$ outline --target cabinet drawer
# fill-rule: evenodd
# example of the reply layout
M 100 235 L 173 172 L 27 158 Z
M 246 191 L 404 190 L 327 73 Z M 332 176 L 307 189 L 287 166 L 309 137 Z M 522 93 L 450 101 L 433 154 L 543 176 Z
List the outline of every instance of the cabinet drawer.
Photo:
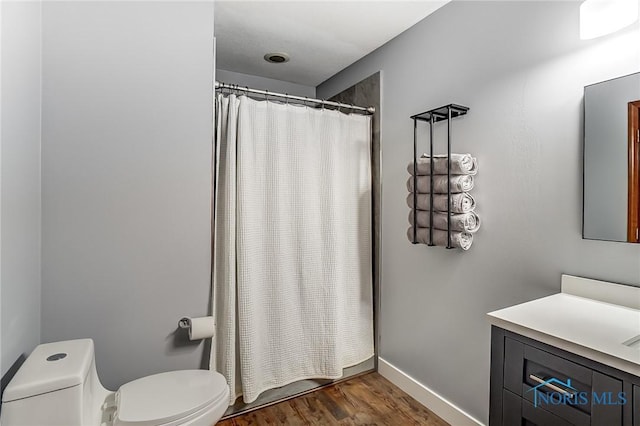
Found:
M 505 339 L 504 387 L 514 393 L 536 405 L 578 426 L 590 426 L 592 383 L 592 370 L 557 356 L 530 346 L 510 338 Z M 587 397 L 589 401 L 579 400 L 578 395 L 582 398 Z M 584 402 L 576 405 L 575 402 Z
M 514 393 L 534 406 L 561 418 L 576 426 L 589 426 L 595 424 L 622 424 L 622 407 L 615 404 L 618 393 L 622 391 L 622 381 L 592 370 L 584 366 L 510 338 L 505 338 L 504 365 L 504 388 Z
M 507 390 L 503 390 L 503 425 L 508 426 L 573 426 L 568 421 L 564 420 L 557 416 L 540 408 L 536 408 L 529 402 Z
M 541 409 L 536 408 L 529 402 L 525 400 L 522 400 L 522 422 L 523 426 L 572 426 L 570 423 L 555 415 Z

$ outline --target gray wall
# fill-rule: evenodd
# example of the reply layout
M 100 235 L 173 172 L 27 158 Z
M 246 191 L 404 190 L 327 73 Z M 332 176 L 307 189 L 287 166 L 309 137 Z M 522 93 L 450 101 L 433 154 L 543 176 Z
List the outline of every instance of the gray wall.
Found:
M 42 339 L 46 341 L 92 337 L 95 341 L 98 372 L 105 386 L 113 389 L 130 380 L 153 373 L 182 368 L 199 368 L 204 344 L 186 344 L 173 333 L 181 315 L 207 315 L 210 287 L 210 201 L 212 142 L 213 42 L 213 3 L 207 2 L 45 2 L 43 6 L 42 169 L 43 230 L 42 269 Z
M 318 97 L 329 97 L 378 70 L 382 70 L 382 235 L 381 356 L 483 422 L 488 420 L 490 329 L 484 313 L 560 291 L 560 273 L 565 273 L 640 285 L 640 245 L 583 240 L 581 236 L 582 198 L 582 102 L 584 85 L 640 70 L 639 27 L 601 39 L 579 41 L 579 2 L 452 2 L 317 88 Z M 470 113 L 453 124 L 453 147 L 456 152 L 471 152 L 479 158 L 479 173 L 474 191 L 483 225 L 468 253 L 436 247 L 412 246 L 407 239 L 406 166 L 412 155 L 412 124 L 410 115 L 453 102 L 470 106 Z M 445 150 L 442 137 L 435 146 Z M 423 128 L 422 147 L 427 148 Z
M 316 92 L 316 88 L 280 80 L 241 73 L 218 69 L 216 72 L 216 80 L 230 84 L 237 84 L 241 86 L 247 86 L 251 88 L 295 95 L 300 96 L 306 96 L 310 98 L 315 98 Z
M 585 87 L 584 103 L 585 107 L 585 159 L 584 170 L 585 174 L 584 185 L 585 189 L 584 202 L 584 236 L 588 238 L 619 241 L 627 241 L 628 173 L 628 102 L 640 100 L 640 72 L 632 75 Z
M 1 160 L 1 272 L 0 276 L 1 288 L 1 344 L 1 374 L 3 375 L 21 355 L 27 355 L 40 341 L 41 277 L 40 270 L 41 228 L 40 138 L 41 132 L 40 120 L 41 98 L 40 78 L 41 64 L 41 3 L 35 2 L 2 2 L 1 9 L 1 118 L 2 155 Z

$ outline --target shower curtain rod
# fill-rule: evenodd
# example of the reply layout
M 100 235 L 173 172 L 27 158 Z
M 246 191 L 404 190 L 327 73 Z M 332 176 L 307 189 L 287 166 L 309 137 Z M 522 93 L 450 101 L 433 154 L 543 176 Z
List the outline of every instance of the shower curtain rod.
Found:
M 260 90 L 232 84 L 228 84 L 216 81 L 215 84 L 215 89 L 228 89 L 250 93 L 296 100 L 338 107 L 339 108 L 346 108 L 351 109 L 354 111 L 360 111 L 364 113 L 372 114 L 376 111 L 374 107 L 363 107 L 337 102 L 311 98 L 292 95 L 267 91 L 269 90 Z

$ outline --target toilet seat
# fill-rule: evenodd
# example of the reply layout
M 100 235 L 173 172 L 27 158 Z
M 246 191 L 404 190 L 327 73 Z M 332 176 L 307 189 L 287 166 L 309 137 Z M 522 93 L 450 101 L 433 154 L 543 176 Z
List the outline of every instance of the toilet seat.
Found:
M 222 375 L 216 372 L 204 370 L 181 370 L 148 376 L 125 384 L 118 391 L 116 395 L 116 409 L 113 426 L 155 426 L 162 425 L 211 424 L 219 419 L 228 406 L 229 390 L 226 381 Z

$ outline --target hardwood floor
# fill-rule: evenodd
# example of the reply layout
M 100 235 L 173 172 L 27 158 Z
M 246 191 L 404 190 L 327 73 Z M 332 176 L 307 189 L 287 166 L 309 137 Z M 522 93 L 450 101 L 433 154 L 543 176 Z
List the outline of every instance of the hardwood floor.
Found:
M 221 426 L 280 425 L 300 426 L 305 425 L 386 425 L 390 426 L 403 425 L 445 426 L 449 425 L 418 402 L 377 373 L 369 373 L 293 399 L 225 420 L 216 425 Z

